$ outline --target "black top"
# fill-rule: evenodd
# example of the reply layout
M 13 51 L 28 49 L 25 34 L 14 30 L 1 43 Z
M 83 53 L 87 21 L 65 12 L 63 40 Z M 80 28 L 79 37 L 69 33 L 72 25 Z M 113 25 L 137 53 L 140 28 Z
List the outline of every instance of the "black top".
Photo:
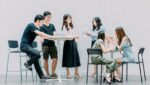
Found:
M 55 28 L 53 24 L 49 24 L 49 26 L 45 25 L 44 23 L 43 26 L 40 27 L 40 31 L 41 31 L 49 35 L 53 35 L 54 34 Z M 43 46 L 55 46 L 55 42 L 52 40 L 48 40 L 44 39 L 44 41 L 42 45 Z
M 24 31 L 23 36 L 22 34 L 21 42 L 20 46 L 26 46 L 27 45 L 32 46 L 32 44 L 37 35 L 34 31 L 38 30 L 38 29 L 33 23 L 29 23 L 31 24 L 28 24 Z

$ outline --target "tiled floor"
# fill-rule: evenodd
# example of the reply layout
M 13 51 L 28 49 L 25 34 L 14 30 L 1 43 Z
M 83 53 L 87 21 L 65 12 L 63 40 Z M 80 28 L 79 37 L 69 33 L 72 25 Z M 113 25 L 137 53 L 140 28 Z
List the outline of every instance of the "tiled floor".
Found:
M 33 83 L 31 76 L 30 78 L 29 76 L 27 80 L 24 78 L 21 84 L 19 77 L 20 76 L 9 76 L 8 79 L 7 83 L 5 83 L 5 76 L 0 76 L 0 85 L 96 85 L 100 85 L 99 80 L 97 84 L 95 77 L 89 77 L 89 81 L 88 84 L 86 84 L 86 78 L 85 76 L 82 78 L 78 80 L 76 79 L 69 80 L 60 82 L 55 80 L 49 80 L 45 82 L 40 82 L 38 78 L 37 82 L 35 79 Z M 141 84 L 140 77 L 138 76 L 129 76 L 129 78 L 127 82 L 124 78 L 124 81 L 121 83 L 113 82 L 112 85 L 150 85 L 150 77 L 147 77 L 147 81 L 142 83 Z M 108 84 L 103 82 L 102 85 L 108 85 Z

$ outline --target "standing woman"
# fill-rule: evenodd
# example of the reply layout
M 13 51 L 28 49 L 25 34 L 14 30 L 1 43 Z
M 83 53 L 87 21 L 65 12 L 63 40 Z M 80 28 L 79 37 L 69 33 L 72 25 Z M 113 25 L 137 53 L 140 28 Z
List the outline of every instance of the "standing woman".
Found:
M 75 40 L 75 39 L 71 40 L 66 40 L 64 43 L 63 54 L 62 67 L 66 67 L 67 74 L 67 78 L 70 79 L 71 79 L 70 72 L 69 68 L 75 67 L 75 70 L 74 77 L 79 78 L 80 78 L 79 71 L 78 73 L 78 68 L 81 64 L 80 65 L 80 60 L 78 51 L 77 44 Z M 75 35 L 73 26 L 72 19 L 71 15 L 67 14 L 65 14 L 63 18 L 63 22 L 62 29 L 63 33 L 68 36 L 73 36 Z M 76 38 L 78 38 L 77 36 Z
M 86 35 L 91 37 L 92 38 L 91 47 L 92 47 L 95 42 L 96 41 L 98 36 L 98 32 L 102 31 L 105 32 L 105 29 L 102 25 L 102 23 L 99 17 L 95 17 L 94 19 L 93 17 L 92 23 L 93 27 L 92 32 L 87 32 L 85 33 Z
M 99 31 L 100 32 L 105 32 L 105 29 L 102 25 L 102 23 L 99 17 L 94 17 L 96 18 L 93 18 L 92 22 L 93 28 L 91 32 L 86 32 L 85 34 L 90 37 L 92 38 L 91 47 L 92 47 L 97 39 Z M 93 77 L 96 73 L 96 65 L 93 66 L 93 71 L 92 75 Z

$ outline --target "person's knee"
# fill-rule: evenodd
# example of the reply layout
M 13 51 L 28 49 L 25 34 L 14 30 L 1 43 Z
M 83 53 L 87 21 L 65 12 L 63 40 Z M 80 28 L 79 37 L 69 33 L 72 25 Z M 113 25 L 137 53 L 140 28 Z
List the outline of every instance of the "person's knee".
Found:
M 57 62 L 58 59 L 56 58 L 51 59 L 54 61 L 52 62 Z
M 53 58 L 53 60 L 58 60 L 58 58 Z
M 48 63 L 48 59 L 44 59 L 44 63 Z
M 117 60 L 118 65 L 119 64 L 122 64 L 122 61 L 121 60 Z
M 37 59 L 40 59 L 41 58 L 40 53 L 36 53 L 35 55 Z

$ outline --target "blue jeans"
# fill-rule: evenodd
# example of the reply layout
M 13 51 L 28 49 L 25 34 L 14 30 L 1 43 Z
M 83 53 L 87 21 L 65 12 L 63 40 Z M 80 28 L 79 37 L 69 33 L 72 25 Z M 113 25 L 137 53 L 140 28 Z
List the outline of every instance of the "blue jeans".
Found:
M 41 56 L 40 57 L 40 52 L 37 50 L 33 48 L 31 47 L 33 46 L 25 45 L 27 46 L 22 46 L 21 45 L 20 50 L 24 52 L 29 56 L 29 61 L 28 59 L 27 64 L 31 65 L 34 64 L 35 69 L 40 79 L 44 76 L 44 75 L 41 69 L 39 62 L 39 60 Z

